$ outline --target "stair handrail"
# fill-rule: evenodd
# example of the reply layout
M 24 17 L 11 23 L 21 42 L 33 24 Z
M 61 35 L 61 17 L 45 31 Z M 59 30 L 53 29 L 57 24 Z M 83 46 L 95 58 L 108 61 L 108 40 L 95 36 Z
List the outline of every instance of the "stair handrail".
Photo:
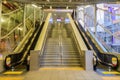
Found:
M 36 50 L 40 50 L 40 53 L 38 54 L 42 55 L 43 53 L 43 52 L 45 45 L 46 40 L 48 31 L 49 21 L 51 17 L 51 13 L 49 13 L 44 24 L 41 34 L 38 39 L 38 40 L 34 49 L 36 52 Z
M 70 14 L 68 12 L 67 14 L 68 18 L 70 19 L 70 23 L 72 27 L 71 27 L 73 30 L 75 34 L 76 39 L 80 48 L 81 55 L 83 52 L 81 51 L 87 51 L 88 49 L 83 40 L 80 34 L 79 33 L 79 32 Z

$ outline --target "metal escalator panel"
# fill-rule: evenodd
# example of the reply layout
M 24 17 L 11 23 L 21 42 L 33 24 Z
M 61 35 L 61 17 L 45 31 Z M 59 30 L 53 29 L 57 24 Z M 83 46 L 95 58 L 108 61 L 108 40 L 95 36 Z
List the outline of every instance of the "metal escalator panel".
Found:
M 67 32 L 67 28 L 64 27 L 67 27 L 62 25 L 64 24 L 60 23 L 57 23 L 57 26 L 53 27 L 52 28 L 50 34 L 48 36 L 45 48 L 44 49 L 44 54 L 41 56 L 40 61 L 40 65 L 43 66 L 68 66 L 66 67 L 71 66 L 78 66 L 76 67 L 80 66 L 80 59 L 79 54 L 75 47 L 74 46 L 72 38 L 68 36 L 69 34 Z

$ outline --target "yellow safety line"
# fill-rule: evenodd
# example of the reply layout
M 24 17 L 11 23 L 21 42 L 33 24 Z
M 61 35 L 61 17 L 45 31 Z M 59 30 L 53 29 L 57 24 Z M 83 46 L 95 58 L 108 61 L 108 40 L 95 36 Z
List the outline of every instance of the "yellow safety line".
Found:
M 2 73 L 4 74 L 22 74 L 24 72 L 22 71 L 8 71 L 6 72 Z
M 106 74 L 120 74 L 120 72 L 112 71 L 108 72 L 110 71 L 105 71 L 101 73 Z
M 67 67 L 45 67 L 43 68 L 38 69 L 41 70 L 85 70 L 83 68 L 79 67 L 69 67 L 71 68 Z
M 0 80 L 24 80 L 24 78 L 22 77 L 0 77 Z

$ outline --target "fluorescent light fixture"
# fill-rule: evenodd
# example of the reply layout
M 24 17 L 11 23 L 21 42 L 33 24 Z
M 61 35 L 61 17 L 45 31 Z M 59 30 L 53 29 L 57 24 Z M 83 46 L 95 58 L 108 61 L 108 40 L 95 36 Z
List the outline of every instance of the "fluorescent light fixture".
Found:
M 48 2 L 50 1 L 48 0 L 47 0 Z
M 8 1 L 4 0 L 3 3 L 6 4 L 7 2 Z
M 69 0 L 69 2 L 73 2 L 70 0 Z
M 2 18 L 1 17 L 1 22 L 5 22 L 6 21 Z
M 18 27 L 18 30 L 22 31 L 22 28 Z
M 91 7 L 91 5 L 87 5 L 87 6 L 84 7 L 86 8 Z
M 70 8 L 68 7 L 67 5 L 66 9 Z
M 37 7 L 41 9 L 43 7 L 39 6 L 41 7 Z
M 37 5 L 33 4 L 32 5 L 33 7 L 37 7 Z
M 52 9 L 52 6 L 50 6 L 50 9 Z

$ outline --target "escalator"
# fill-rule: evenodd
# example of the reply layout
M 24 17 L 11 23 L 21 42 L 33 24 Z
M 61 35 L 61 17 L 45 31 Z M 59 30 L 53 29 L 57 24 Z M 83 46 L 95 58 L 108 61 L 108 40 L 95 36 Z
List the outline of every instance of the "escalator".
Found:
M 29 38 L 28 36 L 28 39 L 24 41 L 27 41 L 25 42 L 23 47 L 22 47 L 20 52 L 18 52 L 11 54 L 7 55 L 5 59 L 4 65 L 6 70 L 9 70 L 13 68 L 16 69 L 21 69 L 22 68 L 23 69 L 24 68 L 28 70 L 27 68 L 29 68 L 28 65 L 30 65 L 26 63 L 29 63 L 27 61 L 29 60 L 27 60 L 30 54 L 30 50 L 33 50 L 36 44 L 37 39 L 38 41 L 38 36 L 39 36 L 42 30 L 44 23 L 44 22 L 39 26 L 38 24 L 34 29 L 30 29 L 33 31 L 29 33 L 29 31 L 27 37 L 30 33 L 31 34 Z
M 98 63 L 104 65 L 102 66 L 106 67 L 104 66 L 109 67 L 116 70 L 118 67 L 119 66 L 118 57 L 113 54 L 107 53 L 100 49 L 100 46 L 99 48 L 98 44 L 95 43 L 95 39 L 94 41 L 93 38 L 89 35 L 91 35 L 88 30 L 86 32 L 78 21 L 76 24 L 76 25 L 80 33 L 86 44 L 88 48 L 89 49 L 94 51 L 94 68 L 96 71 L 96 67 Z
M 47 66 L 54 67 L 63 67 L 61 66 L 70 67 L 79 67 L 81 66 L 80 61 L 80 56 L 75 43 L 74 39 L 72 37 L 72 31 L 69 26 L 65 26 L 67 25 L 63 22 L 58 22 L 56 23 L 55 23 L 52 25 L 50 30 L 49 30 L 46 42 L 44 49 L 43 55 L 40 58 L 40 66 L 43 67 L 49 67 Z

